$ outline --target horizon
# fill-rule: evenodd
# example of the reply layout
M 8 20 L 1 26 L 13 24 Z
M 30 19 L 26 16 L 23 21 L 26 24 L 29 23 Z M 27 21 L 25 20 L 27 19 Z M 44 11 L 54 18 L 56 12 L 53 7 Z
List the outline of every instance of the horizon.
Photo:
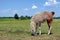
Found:
M 54 17 L 60 17 L 60 13 L 59 15 L 60 11 L 60 8 L 59 10 L 60 6 L 60 0 L 42 0 L 44 1 L 40 0 L 0 0 L 0 17 L 14 17 L 14 14 L 17 13 L 19 17 L 22 16 L 31 16 L 38 12 L 42 12 L 47 11 L 49 12 L 54 11 L 55 13 Z

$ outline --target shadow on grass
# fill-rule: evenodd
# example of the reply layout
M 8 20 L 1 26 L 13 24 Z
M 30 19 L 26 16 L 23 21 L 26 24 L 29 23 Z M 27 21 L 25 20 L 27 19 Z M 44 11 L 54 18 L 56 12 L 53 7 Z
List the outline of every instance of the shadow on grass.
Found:
M 18 34 L 22 34 L 27 33 L 25 34 L 30 34 L 30 32 L 28 31 L 21 30 L 17 30 L 15 31 L 11 32 L 13 31 L 7 31 L 10 33 Z
M 49 34 L 47 33 L 41 33 L 42 35 L 45 34 Z M 51 31 L 50 35 L 54 34 L 52 33 Z
M 0 30 L 0 32 L 4 32 L 13 33 L 17 34 L 21 33 L 25 33 L 29 34 L 30 33 L 27 29 L 26 31 L 24 30 L 19 30 L 13 31 L 9 30 L 11 31 L 7 30 Z
M 31 32 L 27 30 L 19 30 L 13 31 L 9 30 L 11 31 L 7 30 L 0 30 L 0 31 L 9 33 L 18 34 L 22 34 L 26 33 L 27 34 L 31 34 Z M 47 34 L 49 33 L 43 32 L 42 31 L 41 35 L 46 34 Z M 50 35 L 54 34 L 52 33 L 51 31 Z
M 24 30 L 19 30 L 13 31 L 9 30 L 11 31 L 7 30 L 0 30 L 0 31 L 5 32 L 16 33 L 30 33 L 27 29 L 26 31 Z

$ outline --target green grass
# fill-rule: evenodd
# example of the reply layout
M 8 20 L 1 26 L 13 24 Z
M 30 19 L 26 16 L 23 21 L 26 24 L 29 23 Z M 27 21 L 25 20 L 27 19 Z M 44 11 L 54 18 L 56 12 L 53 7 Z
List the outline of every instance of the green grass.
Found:
M 7 19 L 0 19 L 0 40 L 60 40 L 60 19 L 54 19 L 53 23 L 52 24 L 52 33 L 54 34 L 49 35 L 47 34 L 48 28 L 46 21 L 44 24 L 43 22 L 41 26 L 42 34 L 43 35 L 37 35 L 39 36 L 35 35 L 37 36 L 31 36 L 29 23 L 30 23 L 30 20 L 19 20 L 11 19 L 5 18 Z

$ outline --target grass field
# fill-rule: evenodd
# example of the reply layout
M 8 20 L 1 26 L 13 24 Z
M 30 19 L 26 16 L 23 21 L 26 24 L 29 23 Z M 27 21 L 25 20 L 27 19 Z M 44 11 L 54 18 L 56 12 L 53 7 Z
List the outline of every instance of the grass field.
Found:
M 42 35 L 37 35 L 39 36 L 35 35 L 37 36 L 31 36 L 29 23 L 30 23 L 30 20 L 21 20 L 9 19 L 5 18 L 7 19 L 0 19 L 0 40 L 60 40 L 60 19 L 54 19 L 54 20 L 52 24 L 53 28 L 52 29 L 52 34 L 50 35 L 47 34 L 48 29 L 47 24 L 46 22 L 41 25 L 42 27 L 41 26 L 42 30 Z

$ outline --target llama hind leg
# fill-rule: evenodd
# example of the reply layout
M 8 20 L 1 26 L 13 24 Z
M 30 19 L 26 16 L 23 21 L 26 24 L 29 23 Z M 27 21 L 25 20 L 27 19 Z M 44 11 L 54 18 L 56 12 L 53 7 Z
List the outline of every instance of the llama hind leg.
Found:
M 48 27 L 48 35 L 51 34 L 51 29 L 52 29 L 51 25 L 52 21 L 47 21 Z
M 48 25 L 48 35 L 51 34 L 51 28 L 52 30 L 51 24 L 50 22 Z
M 48 31 L 48 35 L 52 33 L 51 32 L 52 27 L 50 27 Z

